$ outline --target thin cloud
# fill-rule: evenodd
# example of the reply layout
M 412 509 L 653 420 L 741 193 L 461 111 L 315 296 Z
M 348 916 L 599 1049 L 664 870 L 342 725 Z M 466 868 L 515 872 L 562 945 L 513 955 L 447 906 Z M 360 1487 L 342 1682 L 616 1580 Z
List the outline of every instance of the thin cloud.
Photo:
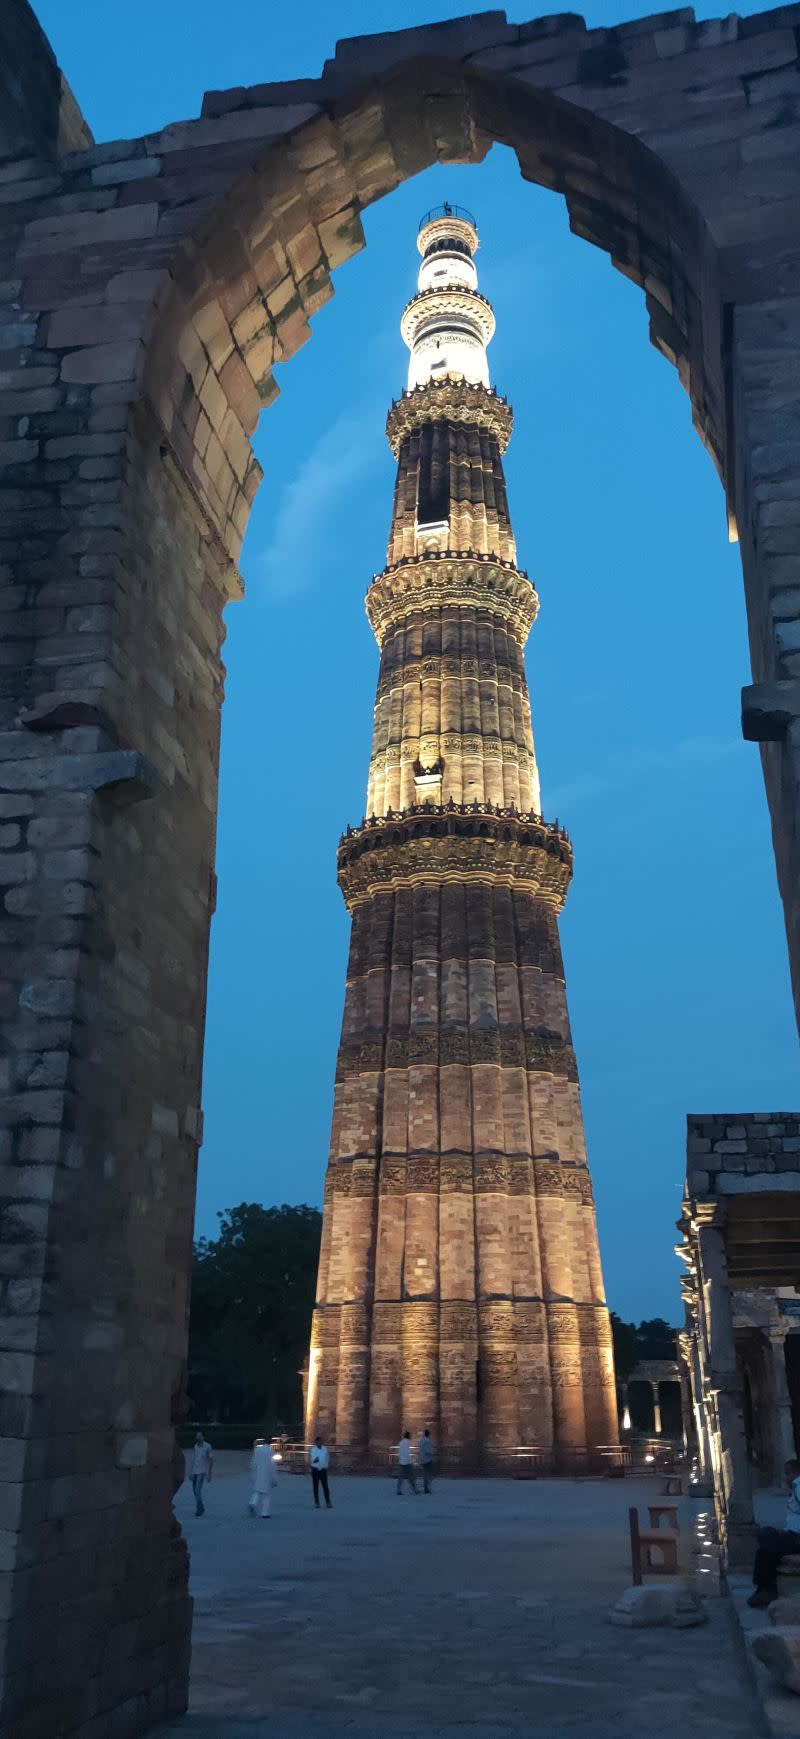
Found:
M 352 506 L 355 485 L 362 484 L 369 472 L 378 468 L 383 458 L 380 442 L 381 416 L 372 405 L 342 414 L 312 446 L 291 481 L 284 486 L 278 499 L 272 538 L 261 557 L 261 568 L 273 597 L 285 598 L 310 588 L 324 572 L 332 525 L 342 514 L 342 500 Z
M 560 813 L 580 803 L 606 797 L 634 785 L 641 777 L 660 772 L 669 775 L 691 766 L 704 767 L 726 760 L 741 749 L 741 742 L 735 739 L 685 739 L 666 749 L 633 749 L 613 755 L 603 766 L 564 783 L 547 793 L 547 810 L 549 814 Z

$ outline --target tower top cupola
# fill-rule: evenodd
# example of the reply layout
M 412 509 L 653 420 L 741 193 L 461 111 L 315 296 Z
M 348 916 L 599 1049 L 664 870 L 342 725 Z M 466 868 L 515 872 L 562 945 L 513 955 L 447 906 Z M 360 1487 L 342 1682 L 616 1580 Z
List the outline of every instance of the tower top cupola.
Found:
M 410 351 L 408 391 L 435 381 L 458 380 L 489 387 L 489 375 L 486 348 L 495 330 L 494 314 L 488 301 L 479 291 L 474 256 L 479 246 L 476 219 L 463 208 L 446 203 L 427 212 L 420 222 L 416 245 L 423 258 L 419 269 L 417 294 L 408 302 L 401 319 L 401 333 Z
M 477 223 L 474 216 L 465 208 L 446 203 L 430 209 L 420 221 L 417 239 L 417 247 L 423 258 L 432 253 L 452 251 L 473 257 L 479 246 Z

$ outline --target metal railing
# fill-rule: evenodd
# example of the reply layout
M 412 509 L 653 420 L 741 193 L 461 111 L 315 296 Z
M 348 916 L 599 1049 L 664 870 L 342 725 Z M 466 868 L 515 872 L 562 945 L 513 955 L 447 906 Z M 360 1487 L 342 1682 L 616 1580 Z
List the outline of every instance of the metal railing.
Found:
M 441 219 L 452 218 L 469 223 L 477 231 L 477 222 L 473 214 L 465 208 L 444 201 L 441 205 L 431 208 L 421 219 L 418 227 L 420 232 L 430 223 Z

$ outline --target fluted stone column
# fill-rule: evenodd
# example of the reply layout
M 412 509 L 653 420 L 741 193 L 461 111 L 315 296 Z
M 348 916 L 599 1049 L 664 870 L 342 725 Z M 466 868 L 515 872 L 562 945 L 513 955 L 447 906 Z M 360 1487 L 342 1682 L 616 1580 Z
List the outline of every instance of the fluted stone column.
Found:
M 720 1207 L 698 1204 L 697 1246 L 699 1269 L 699 1303 L 702 1326 L 701 1345 L 706 1364 L 703 1387 L 710 1397 L 714 1415 L 711 1446 L 714 1463 L 715 1498 L 721 1538 L 727 1547 L 728 1562 L 734 1567 L 744 1566 L 751 1556 L 754 1537 L 752 1486 L 746 1443 L 742 1379 L 736 1355 L 726 1254 Z
M 387 566 L 368 589 L 367 611 L 381 651 L 364 823 L 340 842 L 339 881 L 353 919 L 308 1387 L 307 1430 L 323 1429 L 336 1445 L 340 1466 L 383 1465 L 403 1429 L 431 1428 L 443 1465 L 460 1470 L 508 1467 L 516 1446 L 536 1444 L 564 1467 L 617 1436 L 613 1362 L 557 922 L 572 874 L 572 850 L 565 833 L 542 820 L 523 648 L 538 607 L 534 587 L 517 565 L 501 459 L 511 433 L 511 408 L 489 386 L 485 352 L 495 321 L 475 278 L 473 221 L 443 208 L 420 231 L 420 288 L 402 317 L 411 356 L 408 390 L 389 412 L 388 435 L 398 463 Z
M 785 1354 L 786 1330 L 778 1329 L 769 1333 L 773 1404 L 773 1481 L 782 1491 L 784 1486 L 784 1469 L 786 1462 L 797 1457 L 792 1409 L 787 1376 Z

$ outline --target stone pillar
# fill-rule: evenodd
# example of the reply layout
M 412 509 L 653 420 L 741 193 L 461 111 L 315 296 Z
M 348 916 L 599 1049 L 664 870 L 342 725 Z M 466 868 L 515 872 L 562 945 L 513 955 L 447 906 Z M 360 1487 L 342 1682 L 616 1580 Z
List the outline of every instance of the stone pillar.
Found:
M 659 1384 L 658 1382 L 651 1382 L 653 1404 L 654 1426 L 654 1435 L 661 1435 L 662 1431 Z
M 793 1418 L 785 1363 L 785 1330 L 779 1329 L 769 1332 L 770 1362 L 772 1381 L 772 1431 L 771 1435 L 773 1459 L 773 1483 L 783 1491 L 785 1483 L 784 1476 L 785 1463 L 797 1455 Z
M 702 1330 L 698 1318 L 698 1314 L 694 1310 L 691 1343 L 691 1361 L 689 1369 L 692 1404 L 692 1414 L 697 1443 L 699 1465 L 702 1475 L 707 1478 L 713 1475 L 713 1459 L 710 1440 L 708 1408 L 704 1399 L 700 1345 L 699 1341 Z
M 699 1299 L 703 1328 L 704 1390 L 711 1395 L 714 1416 L 713 1447 L 715 1498 L 720 1534 L 731 1567 L 749 1565 L 755 1533 L 750 1472 L 747 1455 L 743 1408 L 743 1387 L 736 1356 L 721 1206 L 699 1203 L 695 1211 L 698 1219 Z
M 688 1366 L 688 1357 L 685 1335 L 678 1335 L 678 1366 L 681 1407 L 681 1430 L 684 1453 L 688 1455 L 690 1444 L 692 1417 L 692 1405 Z

